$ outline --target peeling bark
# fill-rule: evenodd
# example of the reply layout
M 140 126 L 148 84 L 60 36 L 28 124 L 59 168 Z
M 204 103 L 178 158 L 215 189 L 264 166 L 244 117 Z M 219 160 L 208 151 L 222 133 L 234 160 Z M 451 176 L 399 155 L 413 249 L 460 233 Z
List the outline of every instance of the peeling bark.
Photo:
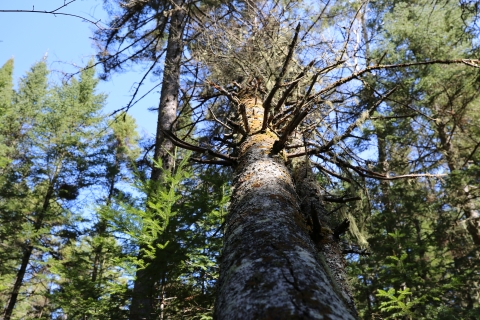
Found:
M 220 269 L 220 278 L 218 282 L 218 293 L 215 308 L 215 319 L 243 319 L 355 319 L 347 305 L 336 291 L 306 227 L 291 174 L 285 165 L 285 161 L 281 155 L 272 155 L 272 148 L 278 137 L 267 129 L 262 132 L 263 108 L 260 98 L 250 97 L 241 101 L 248 117 L 249 134 L 238 150 L 239 160 L 235 172 L 230 210 L 226 220 L 224 246 Z

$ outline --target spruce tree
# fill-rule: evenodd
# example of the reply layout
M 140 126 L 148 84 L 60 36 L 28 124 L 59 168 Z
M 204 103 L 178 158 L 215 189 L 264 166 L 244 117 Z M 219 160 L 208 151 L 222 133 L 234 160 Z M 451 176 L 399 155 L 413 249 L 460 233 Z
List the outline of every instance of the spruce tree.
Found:
M 63 242 L 71 240 L 68 231 L 77 218 L 72 214 L 71 205 L 79 197 L 80 191 L 92 183 L 91 177 L 96 165 L 94 156 L 98 149 L 97 136 L 99 132 L 100 116 L 99 112 L 105 97 L 94 93 L 96 83 L 93 69 L 82 72 L 79 80 L 74 79 L 61 85 L 48 85 L 48 72 L 45 60 L 35 64 L 27 75 L 21 79 L 18 91 L 12 92 L 13 100 L 9 112 L 2 115 L 2 123 L 7 124 L 1 128 L 2 146 L 10 148 L 9 163 L 2 169 L 4 174 L 1 187 L 2 229 L 9 232 L 4 234 L 5 244 L 1 250 L 10 254 L 6 257 L 4 265 L 8 267 L 4 274 L 11 281 L 3 283 L 2 295 L 5 300 L 4 318 L 28 316 L 45 316 L 48 311 L 48 293 L 51 281 L 49 267 L 45 262 L 50 258 L 58 259 L 58 251 Z

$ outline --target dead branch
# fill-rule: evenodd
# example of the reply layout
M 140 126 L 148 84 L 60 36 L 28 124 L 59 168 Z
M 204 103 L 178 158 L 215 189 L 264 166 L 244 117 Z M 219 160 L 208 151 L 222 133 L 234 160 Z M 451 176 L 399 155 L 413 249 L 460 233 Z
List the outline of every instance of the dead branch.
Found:
M 293 53 L 298 41 L 298 35 L 300 30 L 301 24 L 298 22 L 292 42 L 289 46 L 289 50 L 281 71 L 277 78 L 276 78 L 274 87 L 271 90 L 269 94 L 266 98 L 263 103 L 264 109 L 264 117 L 261 131 L 267 129 L 268 119 L 268 115 L 270 111 L 273 98 L 276 93 L 281 86 L 281 83 L 287 72 L 290 63 L 293 57 Z
M 166 137 L 171 140 L 174 145 L 182 148 L 185 149 L 197 152 L 204 153 L 214 156 L 233 163 L 237 160 L 237 158 L 222 154 L 212 150 L 205 148 L 197 146 L 195 146 L 184 141 L 175 136 L 171 131 L 166 130 L 162 130 Z
M 340 197 L 327 196 L 323 196 L 322 198 L 324 201 L 338 203 L 346 203 L 348 202 L 361 200 L 361 197 L 355 196 L 357 197 L 348 197 L 344 196 Z
M 215 121 L 221 125 L 225 128 L 229 130 L 233 130 L 233 129 L 229 127 L 229 126 L 225 124 L 217 118 L 209 106 L 208 109 L 210 112 Z
M 393 180 L 414 178 L 425 177 L 432 177 L 437 178 L 446 176 L 448 174 L 411 174 L 395 176 L 391 176 L 390 174 L 382 174 L 357 166 L 351 164 L 346 161 L 341 159 L 337 156 L 330 152 L 327 154 L 332 158 L 327 158 L 320 154 L 315 155 L 324 160 L 329 162 L 334 163 L 342 167 L 352 169 L 361 176 L 365 178 L 371 178 L 381 180 Z
M 310 68 L 314 65 L 315 61 L 316 60 L 312 60 L 296 78 L 293 82 L 290 83 L 288 88 L 284 91 L 282 95 L 274 109 L 275 112 L 278 112 L 286 100 L 287 99 L 298 84 L 301 79 L 303 79 L 306 74 Z
M 208 164 L 220 165 L 229 166 L 233 166 L 235 163 L 231 161 L 221 160 L 208 160 L 196 158 L 191 158 L 191 161 L 193 161 L 197 163 Z
M 319 152 L 330 149 L 333 145 L 345 139 L 350 136 L 350 134 L 359 124 L 358 118 L 354 123 L 350 124 L 350 125 L 341 136 L 338 136 L 334 137 L 319 150 Z M 395 87 L 384 95 L 374 104 L 367 111 L 368 115 L 366 121 L 380 104 L 386 99 L 395 91 L 396 91 L 397 87 Z
M 81 19 L 82 20 L 90 23 L 94 25 L 99 29 L 101 30 L 105 30 L 106 28 L 100 25 L 101 20 L 94 21 L 83 16 L 68 13 L 60 12 L 58 11 L 66 7 L 72 3 L 76 1 L 77 0 L 72 0 L 68 2 L 64 2 L 64 4 L 57 8 L 49 11 L 43 10 L 35 10 L 34 4 L 32 10 L 0 10 L 0 13 L 34 13 L 49 14 L 53 14 L 54 16 L 59 15 L 68 16 Z
M 308 115 L 308 111 L 303 111 L 298 114 L 296 114 L 289 124 L 287 126 L 283 132 L 282 135 L 279 140 L 275 141 L 275 142 L 272 148 L 272 152 L 273 154 L 277 154 L 279 152 L 284 148 L 288 138 L 290 135 L 301 122 Z

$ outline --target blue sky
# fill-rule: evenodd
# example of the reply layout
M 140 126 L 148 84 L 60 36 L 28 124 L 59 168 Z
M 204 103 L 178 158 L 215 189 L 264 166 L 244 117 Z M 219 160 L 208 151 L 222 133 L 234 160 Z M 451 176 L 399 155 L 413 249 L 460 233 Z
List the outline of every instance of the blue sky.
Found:
M 0 12 L 0 65 L 4 64 L 7 60 L 13 57 L 15 62 L 14 76 L 15 82 L 28 71 L 32 64 L 40 60 L 47 54 L 47 61 L 54 79 L 60 79 L 63 72 L 72 72 L 77 70 L 79 66 L 84 66 L 95 53 L 94 43 L 91 39 L 95 26 L 78 18 L 73 17 L 38 13 L 6 13 Z M 128 103 L 133 87 L 142 75 L 140 66 L 137 71 L 132 71 L 114 75 L 108 82 L 103 81 L 99 84 L 98 91 L 109 95 L 105 111 L 109 113 L 124 106 Z M 158 107 L 159 94 L 157 90 L 141 102 L 134 106 L 129 113 L 136 118 L 140 133 L 145 133 L 152 136 L 156 129 L 156 113 L 146 111 L 150 107 Z M 103 0 L 76 0 L 60 11 L 96 20 L 107 21 L 108 17 L 103 7 Z M 65 0 L 22 0 L 10 1 L 2 0 L 0 4 L 0 10 L 33 10 L 53 10 L 63 5 Z M 154 86 L 154 82 L 148 81 L 147 86 Z

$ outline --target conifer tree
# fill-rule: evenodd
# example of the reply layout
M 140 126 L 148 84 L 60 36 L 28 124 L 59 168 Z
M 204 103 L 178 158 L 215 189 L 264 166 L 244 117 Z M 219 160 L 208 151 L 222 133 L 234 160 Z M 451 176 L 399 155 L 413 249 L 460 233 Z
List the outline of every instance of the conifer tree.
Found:
M 471 273 L 471 262 L 478 261 L 476 203 L 468 176 L 475 179 L 469 163 L 476 155 L 476 115 L 479 101 L 478 90 L 478 70 L 434 65 L 422 67 L 413 67 L 383 74 L 382 81 L 375 81 L 379 75 L 368 80 L 372 88 L 395 85 L 399 87 L 391 100 L 378 110 L 370 130 L 364 131 L 370 139 L 376 136 L 378 152 L 376 167 L 381 171 L 396 175 L 414 171 L 442 173 L 445 177 L 439 180 L 430 178 L 423 180 L 371 182 L 369 193 L 374 195 L 372 216 L 367 218 L 371 255 L 352 261 L 351 274 L 360 276 L 354 278 L 359 309 L 363 317 L 380 316 L 390 318 L 405 316 L 426 319 L 461 319 L 471 317 L 478 311 L 476 276 Z M 373 60 L 383 56 L 385 63 L 404 63 L 434 56 L 439 59 L 448 59 L 454 56 L 475 56 L 476 50 L 472 43 L 473 36 L 462 20 L 462 9 L 456 1 L 445 1 L 442 6 L 428 7 L 429 3 L 422 1 L 408 2 L 395 1 L 391 2 L 378 2 L 373 6 L 376 22 L 383 21 L 382 27 L 372 23 L 371 34 L 379 31 L 377 48 L 370 53 Z
M 174 145 L 164 134 L 165 130 L 175 130 L 178 123 L 179 106 L 180 95 L 180 77 L 185 39 L 193 35 L 190 29 L 192 21 L 202 15 L 205 8 L 219 5 L 222 1 L 204 1 L 198 2 L 185 0 L 165 1 L 161 0 L 148 2 L 132 0 L 134 1 L 114 1 L 114 8 L 119 10 L 119 14 L 112 14 L 113 18 L 110 23 L 111 28 L 100 32 L 96 34 L 100 48 L 98 56 L 105 69 L 106 75 L 116 70 L 121 70 L 128 62 L 139 63 L 149 63 L 148 69 L 138 86 L 142 85 L 149 74 L 153 72 L 162 75 L 161 92 L 159 101 L 157 131 L 153 147 L 154 151 L 153 158 L 154 162 L 161 163 L 163 167 L 151 166 L 150 179 L 157 184 L 162 183 L 164 169 L 174 171 Z M 131 309 L 131 319 L 148 319 L 156 314 L 154 297 L 163 293 L 158 294 L 158 288 L 163 288 L 167 282 L 167 270 L 163 270 L 149 257 L 142 257 L 141 249 L 139 259 L 147 262 L 146 268 L 140 268 L 136 277 Z M 130 108 L 138 91 L 136 91 L 126 109 Z M 144 210 L 156 210 L 148 207 Z
M 105 96 L 95 94 L 94 70 L 83 71 L 79 80 L 74 79 L 60 86 L 49 86 L 47 78 L 48 72 L 45 61 L 41 61 L 33 66 L 30 72 L 21 80 L 18 91 L 10 93 L 13 98 L 12 104 L 2 100 L 2 105 L 10 105 L 10 110 L 2 115 L 1 121 L 5 124 L 1 129 L 2 147 L 11 149 L 8 164 L 2 168 L 4 174 L 1 187 L 2 229 L 9 232 L 4 234 L 5 244 L 2 248 L 2 255 L 10 252 L 3 265 L 7 267 L 3 276 L 10 282 L 3 282 L 2 295 L 5 300 L 4 318 L 28 316 L 46 316 L 50 283 L 48 267 L 45 262 L 49 257 L 57 259 L 57 250 L 68 237 L 62 238 L 75 219 L 70 210 L 70 204 L 78 197 L 80 190 L 92 184 L 91 175 L 96 165 L 94 155 L 98 148 L 97 129 L 100 122 L 99 111 Z
M 117 121 L 111 120 L 105 129 L 108 133 L 98 139 L 104 141 L 104 147 L 98 158 L 99 172 L 95 173 L 97 180 L 95 192 L 104 194 L 103 199 L 98 199 L 98 203 L 88 204 L 94 211 L 89 221 L 90 227 L 75 241 L 68 242 L 60 249 L 61 258 L 57 261 L 51 260 L 52 272 L 56 277 L 55 285 L 57 289 L 51 294 L 52 308 L 66 317 L 94 319 L 119 319 L 126 318 L 128 314 L 127 309 L 129 296 L 128 279 L 132 265 L 131 260 L 131 252 L 122 247 L 121 243 L 112 232 L 111 223 L 108 219 L 110 213 L 118 207 L 122 192 L 128 183 L 132 183 L 135 162 L 139 155 L 140 151 L 138 144 L 139 138 L 136 128 L 135 120 L 125 114 L 119 117 Z
M 402 89 L 386 85 L 371 85 L 375 81 L 388 80 L 388 74 L 406 73 L 420 65 L 459 64 L 478 66 L 478 60 L 436 59 L 429 53 L 407 62 L 383 63 L 381 56 L 374 60 L 362 58 L 368 37 L 360 37 L 365 18 L 358 18 L 365 10 L 366 2 L 355 2 L 354 10 L 337 5 L 320 7 L 317 20 L 301 20 L 312 15 L 313 9 L 303 2 L 278 3 L 265 1 L 260 6 L 250 2 L 248 12 L 237 12 L 230 7 L 216 8 L 209 17 L 222 17 L 210 22 L 190 46 L 193 56 L 205 71 L 197 73 L 207 85 L 197 96 L 215 129 L 209 130 L 214 135 L 200 140 L 200 144 L 192 144 L 170 132 L 170 137 L 177 145 L 200 153 L 199 162 L 234 166 L 236 171 L 233 182 L 232 205 L 225 224 L 225 239 L 215 314 L 219 318 L 299 317 L 320 318 L 326 314 L 332 318 L 355 317 L 355 312 L 348 308 L 336 286 L 334 277 L 328 277 L 329 269 L 322 261 L 319 247 L 328 245 L 327 239 L 333 234 L 337 242 L 350 223 L 336 218 L 339 224 L 331 230 L 326 224 L 316 228 L 324 234 L 311 236 L 308 230 L 314 230 L 319 218 L 312 219 L 301 207 L 285 162 L 289 159 L 311 155 L 311 162 L 330 177 L 349 182 L 349 190 L 364 183 L 355 180 L 369 178 L 388 181 L 398 179 L 440 177 L 442 173 L 406 166 L 394 176 L 389 168 L 372 167 L 370 161 L 361 154 L 369 144 L 362 143 L 361 128 L 370 126 L 369 119 L 391 99 L 393 93 Z M 323 200 L 345 202 L 355 198 L 348 194 L 340 197 L 324 195 Z M 325 16 L 336 24 L 328 26 L 315 24 Z M 364 94 L 369 96 L 369 102 L 359 105 L 356 100 Z M 294 294 L 298 292 L 311 292 L 310 299 Z M 315 51 L 318 56 L 321 49 L 321 61 L 314 60 L 310 54 Z M 329 40 L 325 34 L 332 29 L 335 35 Z M 327 310 L 321 309 L 324 304 L 335 307 Z M 321 295 L 324 291 L 332 293 L 328 298 Z M 264 299 L 268 294 L 276 298 Z M 458 52 L 463 59 L 465 52 Z M 317 287 L 308 287 L 313 282 Z M 340 34 L 343 40 L 339 45 Z

